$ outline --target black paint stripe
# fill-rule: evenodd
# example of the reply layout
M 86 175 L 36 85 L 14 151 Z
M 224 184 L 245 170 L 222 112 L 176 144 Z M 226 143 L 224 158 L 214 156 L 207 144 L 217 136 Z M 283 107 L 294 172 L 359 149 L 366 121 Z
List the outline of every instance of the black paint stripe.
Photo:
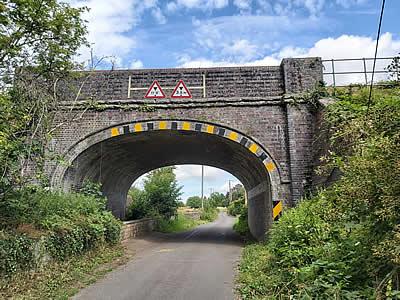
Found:
M 246 146 L 246 145 L 248 141 L 248 139 L 244 137 L 243 136 L 240 142 L 241 145 Z
M 195 124 L 195 131 L 197 131 L 201 132 L 202 128 L 202 124 L 197 124 L 199 123 Z
M 259 157 L 261 161 L 265 161 L 263 160 L 267 159 L 267 155 L 264 153 L 262 153 Z
M 124 134 L 128 134 L 130 132 L 129 127 L 129 125 L 125 125 L 127 126 L 123 126 L 123 130 Z
M 154 130 L 154 124 L 152 122 L 148 122 L 150 123 L 147 123 L 147 130 L 149 131 Z
M 218 135 L 223 136 L 224 136 L 225 132 L 225 129 L 221 128 L 218 128 Z
M 171 129 L 173 130 L 177 130 L 178 126 L 177 122 L 171 122 Z
M 273 201 L 273 208 L 275 208 L 280 202 L 281 201 Z

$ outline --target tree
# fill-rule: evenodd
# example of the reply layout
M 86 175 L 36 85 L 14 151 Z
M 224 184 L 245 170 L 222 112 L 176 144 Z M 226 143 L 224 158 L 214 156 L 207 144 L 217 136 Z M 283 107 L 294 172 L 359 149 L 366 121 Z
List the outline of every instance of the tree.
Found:
M 394 57 L 392 61 L 388 67 L 386 68 L 388 71 L 390 75 L 390 78 L 396 81 L 399 81 L 400 83 L 400 56 L 396 56 L 398 57 Z
M 158 214 L 162 217 L 168 219 L 176 214 L 181 194 L 181 187 L 178 185 L 174 171 L 175 167 L 165 167 L 153 171 L 149 173 L 144 181 L 144 190 L 145 196 L 152 210 Z
M 129 220 L 134 220 L 143 218 L 152 215 L 153 211 L 152 212 L 151 207 L 147 198 L 145 192 L 135 187 L 133 187 L 129 190 L 128 195 L 132 198 L 132 202 L 129 205 L 127 209 L 127 213 L 126 218 Z
M 24 184 L 23 170 L 31 163 L 37 168 L 41 168 L 43 164 L 46 144 L 50 136 L 52 115 L 55 110 L 57 102 L 56 84 L 61 78 L 65 78 L 74 67 L 73 58 L 76 54 L 79 47 L 85 43 L 86 27 L 81 15 L 85 8 L 73 8 L 64 3 L 60 3 L 56 0 L 49 0 L 33 1 L 5 0 L 0 3 L 0 197 L 3 197 L 6 192 Z
M 230 201 L 235 201 L 241 198 L 245 199 L 245 190 L 242 184 L 236 184 L 231 190 L 231 191 L 227 193 L 226 196 L 229 200 Z M 231 199 L 229 193 L 231 192 L 232 194 L 232 196 Z
M 202 204 L 201 198 L 198 196 L 192 196 L 188 198 L 186 202 L 186 205 L 192 208 L 201 208 Z
M 224 194 L 217 192 L 213 192 L 210 196 L 209 198 L 210 204 L 211 202 L 214 207 L 224 207 L 228 206 L 229 202 L 229 200 Z

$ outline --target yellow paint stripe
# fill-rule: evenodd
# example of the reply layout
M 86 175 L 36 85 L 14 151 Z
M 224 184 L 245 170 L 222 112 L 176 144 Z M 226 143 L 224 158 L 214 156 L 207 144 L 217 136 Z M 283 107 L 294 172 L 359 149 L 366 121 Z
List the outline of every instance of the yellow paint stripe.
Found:
M 185 130 L 190 130 L 190 124 L 191 126 L 190 122 L 183 122 L 182 125 L 182 129 Z
M 275 219 L 282 211 L 282 201 L 278 201 L 280 202 L 273 208 L 273 218 L 275 221 Z
M 249 150 L 254 153 L 256 153 L 259 148 L 257 145 L 253 143 L 250 147 Z
M 160 121 L 159 124 L 159 129 L 161 129 L 162 130 L 167 129 L 167 122 L 165 121 Z
M 275 165 L 274 163 L 270 161 L 271 162 L 266 162 L 265 165 L 266 169 L 270 172 L 274 171 L 275 169 Z
M 136 123 L 134 126 L 134 128 L 135 132 L 139 132 L 143 131 L 143 127 L 141 123 Z
M 111 135 L 112 137 L 120 135 L 119 134 L 119 132 L 117 127 L 115 127 L 111 129 Z
M 228 137 L 230 139 L 234 141 L 237 141 L 238 137 L 238 134 L 235 132 L 231 132 Z
M 207 125 L 206 128 L 207 133 L 213 134 L 214 132 L 214 126 L 212 125 Z

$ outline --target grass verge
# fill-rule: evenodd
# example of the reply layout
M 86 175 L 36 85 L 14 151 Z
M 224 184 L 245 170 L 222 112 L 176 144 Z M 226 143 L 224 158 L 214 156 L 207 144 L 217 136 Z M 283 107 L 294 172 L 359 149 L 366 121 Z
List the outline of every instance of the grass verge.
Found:
M 72 258 L 63 262 L 53 262 L 45 266 L 42 270 L 17 273 L 9 279 L 0 278 L 0 299 L 67 299 L 75 294 L 84 287 L 93 283 L 113 269 L 125 263 L 131 255 L 125 251 L 122 245 L 118 245 L 99 248 L 88 252 L 81 256 Z
M 237 286 L 236 288 L 241 300 L 250 299 L 276 299 L 266 297 L 267 292 L 265 288 L 266 284 L 265 284 L 268 280 L 268 273 L 265 272 L 264 267 L 269 261 L 270 254 L 264 244 L 260 243 L 253 243 L 245 246 L 243 250 L 237 280 Z
M 198 226 L 199 225 L 207 223 L 207 221 L 200 220 L 196 220 L 185 215 L 179 212 L 176 218 L 172 220 L 168 220 L 160 219 L 158 222 L 157 231 L 165 233 L 169 233 L 186 231 Z

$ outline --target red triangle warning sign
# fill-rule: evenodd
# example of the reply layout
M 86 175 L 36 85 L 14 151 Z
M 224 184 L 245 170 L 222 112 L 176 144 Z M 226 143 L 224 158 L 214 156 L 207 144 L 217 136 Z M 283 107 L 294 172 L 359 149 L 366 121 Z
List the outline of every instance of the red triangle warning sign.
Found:
M 154 81 L 148 90 L 144 98 L 164 98 L 166 97 L 160 85 L 157 80 L 154 80 Z
M 186 86 L 183 80 L 180 80 L 176 86 L 171 96 L 171 98 L 192 98 L 192 96 L 189 90 Z

